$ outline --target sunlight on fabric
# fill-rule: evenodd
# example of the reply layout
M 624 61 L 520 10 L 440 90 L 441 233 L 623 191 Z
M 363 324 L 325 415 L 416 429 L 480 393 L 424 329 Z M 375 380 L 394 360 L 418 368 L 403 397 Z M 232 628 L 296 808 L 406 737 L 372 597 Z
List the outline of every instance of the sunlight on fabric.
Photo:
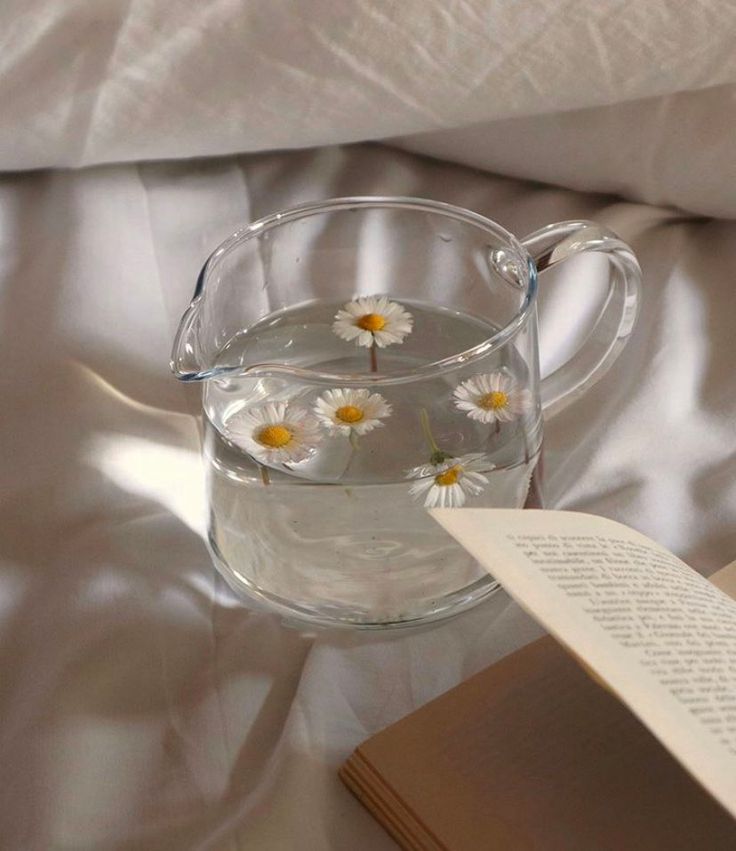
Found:
M 183 421 L 192 425 L 196 435 L 196 428 L 193 424 L 195 420 L 191 415 L 154 406 L 142 402 L 123 392 L 99 373 L 80 360 L 73 359 L 72 363 L 77 367 L 87 382 L 127 408 L 165 422 L 170 425 L 174 421 Z
M 101 570 L 87 580 L 79 592 L 78 601 L 95 610 L 100 606 L 111 605 L 124 600 L 130 592 L 130 584 L 124 576 L 120 575 L 113 570 Z
M 199 536 L 204 538 L 206 534 L 205 521 L 205 504 L 201 463 L 199 453 L 178 447 L 168 446 L 138 437 L 113 435 L 99 435 L 91 443 L 88 450 L 88 460 L 116 484 L 128 492 L 152 499 L 168 509 Z

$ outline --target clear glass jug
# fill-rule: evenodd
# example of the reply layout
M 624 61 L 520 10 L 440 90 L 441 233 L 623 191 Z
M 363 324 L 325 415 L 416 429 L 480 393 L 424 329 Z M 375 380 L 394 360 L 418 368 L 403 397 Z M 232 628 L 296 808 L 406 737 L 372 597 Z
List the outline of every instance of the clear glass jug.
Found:
M 210 545 L 215 563 L 236 592 L 293 618 L 324 624 L 372 627 L 410 624 L 451 615 L 479 601 L 497 585 L 432 519 L 426 509 L 431 506 L 518 507 L 541 504 L 542 413 L 558 410 L 589 388 L 614 361 L 633 328 L 641 273 L 631 250 L 606 228 L 583 220 L 551 225 L 519 241 L 488 218 L 448 204 L 414 198 L 362 197 L 328 200 L 273 214 L 238 231 L 215 250 L 204 266 L 174 343 L 172 368 L 179 380 L 202 381 Z M 537 274 L 571 256 L 586 251 L 602 252 L 611 260 L 610 290 L 584 344 L 565 364 L 540 381 L 536 308 Z

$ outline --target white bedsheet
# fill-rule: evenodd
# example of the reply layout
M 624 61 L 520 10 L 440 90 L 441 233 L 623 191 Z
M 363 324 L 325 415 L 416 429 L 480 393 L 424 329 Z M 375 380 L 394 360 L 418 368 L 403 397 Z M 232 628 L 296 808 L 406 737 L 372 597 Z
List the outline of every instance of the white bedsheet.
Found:
M 529 0 L 361 0 L 345 3 L 323 0 L 6 0 L 0 7 L 0 170 L 204 156 L 322 145 L 422 134 L 412 145 L 500 173 L 551 182 L 578 189 L 612 191 L 649 203 L 667 203 L 710 215 L 736 217 L 734 119 L 736 115 L 736 5 L 730 0 Z
M 645 274 L 642 321 L 622 358 L 591 394 L 550 422 L 546 434 L 546 489 L 549 506 L 587 510 L 622 520 L 661 541 L 706 574 L 736 556 L 736 491 L 733 269 L 736 262 L 736 223 L 689 218 L 666 210 L 508 180 L 378 147 L 362 146 L 187 163 L 101 167 L 87 171 L 6 175 L 0 183 L 1 376 L 0 711 L 0 846 L 15 850 L 69 849 L 378 851 L 394 844 L 339 784 L 335 769 L 362 739 L 538 634 L 539 628 L 502 594 L 455 620 L 423 631 L 392 634 L 302 633 L 237 605 L 212 567 L 201 539 L 196 389 L 179 385 L 167 371 L 171 339 L 202 260 L 213 246 L 244 221 L 297 202 L 342 194 L 397 193 L 439 198 L 485 213 L 521 235 L 554 220 L 588 216 L 608 224 L 635 246 Z M 563 316 L 551 310 L 543 314 L 543 338 L 552 352 Z M 585 288 L 584 275 L 570 268 L 567 286 Z

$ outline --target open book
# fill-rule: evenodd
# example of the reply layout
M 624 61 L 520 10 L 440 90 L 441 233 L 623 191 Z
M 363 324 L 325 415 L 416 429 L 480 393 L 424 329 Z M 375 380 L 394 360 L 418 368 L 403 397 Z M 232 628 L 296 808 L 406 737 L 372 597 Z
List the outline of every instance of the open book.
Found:
M 510 595 L 558 640 L 543 639 L 494 665 L 361 745 L 341 772 L 343 779 L 407 848 L 462 850 L 480 848 L 736 848 L 736 755 L 736 600 L 736 569 L 721 571 L 716 587 L 658 544 L 625 526 L 603 518 L 569 512 L 479 509 L 434 509 L 433 516 L 500 581 Z

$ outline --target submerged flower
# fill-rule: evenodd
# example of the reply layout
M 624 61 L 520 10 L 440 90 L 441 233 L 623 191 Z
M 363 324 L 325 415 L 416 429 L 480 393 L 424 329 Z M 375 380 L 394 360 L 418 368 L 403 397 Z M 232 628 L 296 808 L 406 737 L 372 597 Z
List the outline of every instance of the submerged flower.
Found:
M 241 411 L 228 420 L 225 427 L 227 436 L 236 444 L 247 451 L 258 461 L 269 463 L 294 463 L 302 461 L 310 456 L 322 438 L 317 422 L 313 416 L 304 408 L 284 402 L 269 403 Z
M 391 407 L 380 394 L 372 394 L 368 389 L 349 389 L 330 389 L 318 398 L 314 407 L 314 414 L 323 426 L 332 434 L 340 433 L 348 436 L 353 432 L 358 435 L 363 435 L 375 428 L 383 426 L 381 420 L 391 415 Z
M 350 341 L 354 340 L 358 346 L 370 347 L 375 345 L 380 348 L 397 343 L 401 343 L 412 330 L 413 318 L 400 304 L 392 302 L 385 296 L 360 297 L 344 305 L 344 308 L 337 312 L 332 328 L 334 333 L 341 338 Z
M 529 390 L 520 386 L 514 378 L 500 371 L 487 374 L 477 375 L 461 383 L 453 392 L 456 407 L 467 413 L 469 418 L 485 423 L 502 422 L 509 422 L 530 409 L 532 404 L 532 397 Z
M 478 471 L 482 469 L 489 471 L 493 468 L 480 453 L 474 453 L 454 458 L 450 458 L 438 464 L 429 464 L 420 466 L 408 471 L 407 476 L 418 480 L 409 489 L 410 494 L 415 497 L 425 496 L 424 508 L 445 507 L 460 507 L 465 504 L 468 496 L 478 496 L 484 489 L 484 485 L 488 484 L 488 478 Z

